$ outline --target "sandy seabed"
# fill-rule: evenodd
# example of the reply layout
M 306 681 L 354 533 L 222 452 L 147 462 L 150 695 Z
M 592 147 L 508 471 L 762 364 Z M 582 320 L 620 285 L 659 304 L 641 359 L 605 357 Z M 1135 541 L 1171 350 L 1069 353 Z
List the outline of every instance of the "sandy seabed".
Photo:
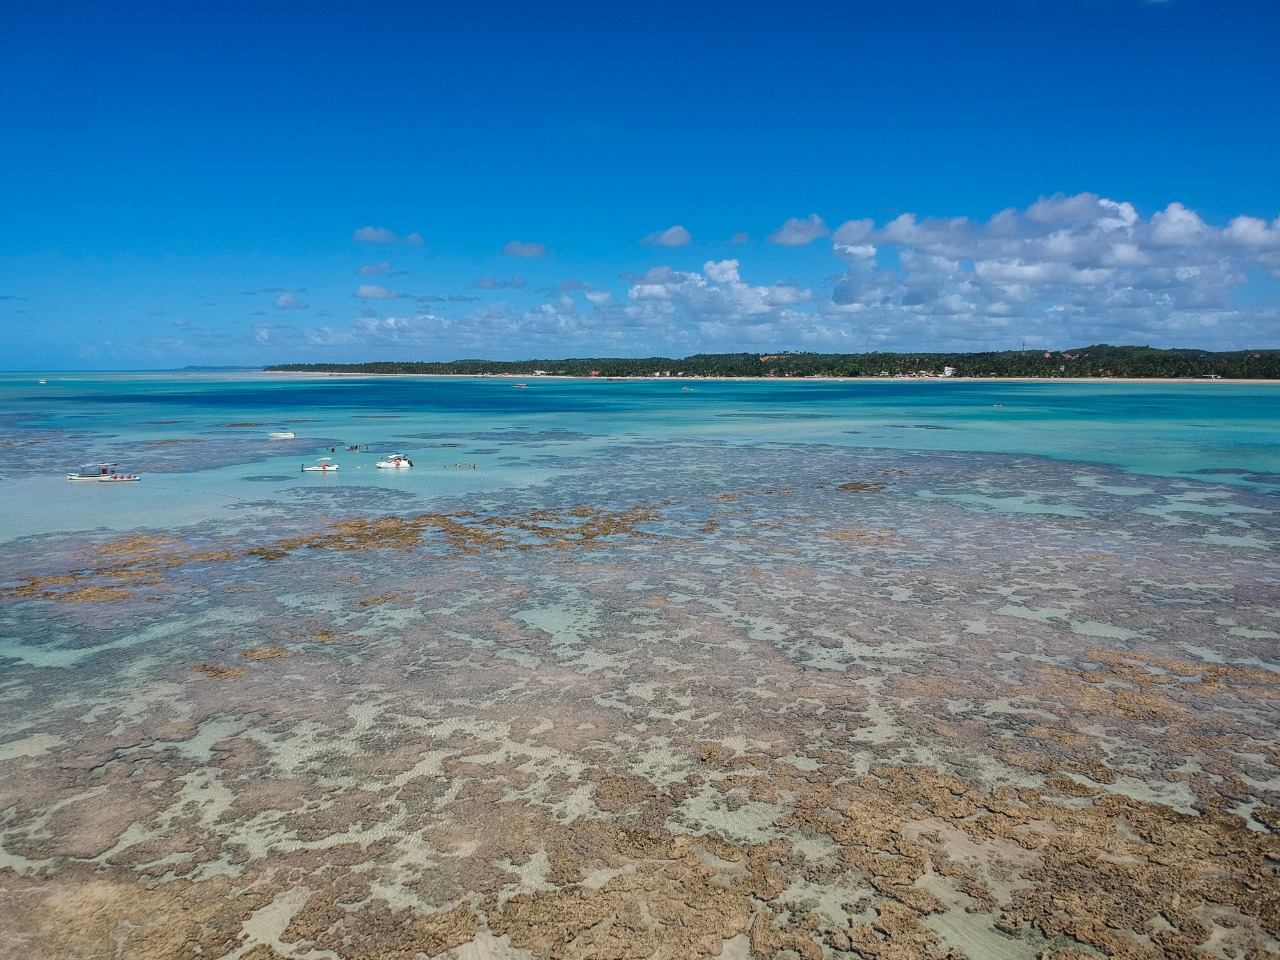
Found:
M 316 488 L 295 504 L 248 505 L 240 522 L 132 534 L 37 537 L 0 558 L 0 717 L 0 955 L 27 958 L 715 958 L 1262 958 L 1280 950 L 1280 671 L 1280 576 L 1274 496 L 1212 482 L 1161 480 L 1027 457 L 762 449 L 747 457 L 702 443 L 619 451 L 606 477 L 545 485 L 519 504 L 480 497 L 421 514 L 387 491 Z

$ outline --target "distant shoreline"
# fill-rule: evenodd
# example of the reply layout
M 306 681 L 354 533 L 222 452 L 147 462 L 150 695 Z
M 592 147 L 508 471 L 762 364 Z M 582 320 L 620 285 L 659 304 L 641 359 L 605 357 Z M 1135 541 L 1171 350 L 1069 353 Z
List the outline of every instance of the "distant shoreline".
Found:
M 607 382 L 662 382 L 666 383 L 717 382 L 802 383 L 809 382 L 926 383 L 1015 383 L 1192 383 L 1215 384 L 1263 384 L 1280 385 L 1280 378 L 1178 377 L 1044 377 L 1026 376 L 992 377 L 938 376 L 934 377 L 824 376 L 789 377 L 688 375 L 682 376 L 586 376 L 574 374 L 553 374 L 535 375 L 460 373 L 384 373 L 262 370 L 258 372 L 268 376 L 310 379 L 341 378 L 418 378 L 514 381 L 527 385 L 539 382 L 572 381 Z

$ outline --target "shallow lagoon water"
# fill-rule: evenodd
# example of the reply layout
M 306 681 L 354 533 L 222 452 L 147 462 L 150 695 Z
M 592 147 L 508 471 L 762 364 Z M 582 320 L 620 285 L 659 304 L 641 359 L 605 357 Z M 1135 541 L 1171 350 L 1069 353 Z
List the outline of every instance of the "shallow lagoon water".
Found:
M 7 891 L 0 945 L 25 956 L 484 957 L 1165 956 L 1239 957 L 1277 949 L 1276 827 L 1280 827 L 1278 490 L 1280 393 L 1273 385 L 632 381 L 400 379 L 53 374 L 4 378 L 0 579 L 0 866 Z M 145 473 L 138 485 L 67 484 L 65 469 L 102 458 Z M 301 474 L 297 467 L 327 454 L 342 463 L 338 475 Z M 391 450 L 415 459 L 407 475 L 373 468 Z M 287 422 L 297 440 L 266 439 Z

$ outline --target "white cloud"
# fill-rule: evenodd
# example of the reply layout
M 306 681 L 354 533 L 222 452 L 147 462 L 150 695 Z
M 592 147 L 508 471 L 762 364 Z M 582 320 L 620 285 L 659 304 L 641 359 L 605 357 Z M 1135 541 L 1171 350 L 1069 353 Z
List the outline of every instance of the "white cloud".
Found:
M 1197 214 L 1187 208 L 1180 203 L 1174 202 L 1169 205 L 1165 211 L 1157 213 L 1151 218 L 1150 241 L 1157 246 L 1185 246 L 1203 243 L 1208 234 L 1206 226 Z
M 546 255 L 548 250 L 545 244 L 540 242 L 532 242 L 510 241 L 503 246 L 503 256 L 519 258 L 540 258 Z
M 718 262 L 708 261 L 704 267 L 707 278 L 714 283 L 736 283 L 740 282 L 738 269 L 739 261 L 735 259 Z
M 866 242 L 874 230 L 874 222 L 869 219 L 847 221 L 833 233 L 833 248 L 838 254 L 847 258 L 866 258 L 875 257 L 876 245 Z
M 291 292 L 287 292 L 278 296 L 275 302 L 276 309 L 289 310 L 304 310 L 309 308 L 309 304 L 298 298 Z
M 685 246 L 692 242 L 692 237 L 689 231 L 681 225 L 675 225 L 665 230 L 654 232 L 645 237 L 641 242 L 647 245 L 675 248 Z
M 399 292 L 382 286 L 371 284 L 361 284 L 352 295 L 358 298 L 367 300 L 372 299 L 397 299 L 403 295 Z
M 1248 216 L 1238 216 L 1229 222 L 1223 233 L 1226 240 L 1235 247 L 1262 249 L 1269 248 L 1280 249 L 1280 217 L 1270 227 L 1265 220 Z
M 1217 226 L 1178 202 L 1154 214 L 1140 214 L 1132 204 L 1087 193 L 1044 197 L 1023 207 L 1004 209 L 988 220 L 909 213 L 883 221 L 851 219 L 830 232 L 819 217 L 790 221 L 769 240 L 790 239 L 795 247 L 825 234 L 840 271 L 822 265 L 818 250 L 787 255 L 788 269 L 816 279 L 794 282 L 760 272 L 768 252 L 744 247 L 739 257 L 708 260 L 695 270 L 659 265 L 614 287 L 586 275 L 537 291 L 545 302 L 529 306 L 490 302 L 490 291 L 518 289 L 524 280 L 485 276 L 473 283 L 486 301 L 454 294 L 446 312 L 467 311 L 463 316 L 435 317 L 427 300 L 414 303 L 423 313 L 407 317 L 363 316 L 345 330 L 323 326 L 306 334 L 309 343 L 373 353 L 398 346 L 443 356 L 685 355 L 696 352 L 795 349 L 860 352 L 869 339 L 886 349 L 998 350 L 1016 347 L 1022 340 L 1056 350 L 1102 342 L 1229 349 L 1276 344 L 1280 337 L 1279 285 L 1265 274 L 1280 276 L 1280 222 L 1242 215 Z
M 1131 204 L 1112 201 L 1091 193 L 1083 193 L 1069 196 L 1059 193 L 1049 198 L 1041 198 L 1029 207 L 1026 214 L 1027 218 L 1033 222 L 1056 225 L 1091 221 L 1108 228 L 1125 228 L 1134 225 L 1139 217 Z
M 384 274 L 389 270 L 391 265 L 389 262 L 384 261 L 376 264 L 366 264 L 361 266 L 356 273 L 360 276 L 367 276 Z
M 704 322 L 708 317 L 720 322 L 775 314 L 780 308 L 808 301 L 813 294 L 808 290 L 800 290 L 789 284 L 777 284 L 773 286 L 753 286 L 742 281 L 739 274 L 739 261 L 731 259 L 719 262 L 709 261 L 704 264 L 703 274 L 674 271 L 665 266 L 653 269 L 635 280 L 627 295 L 634 304 L 649 304 L 651 309 L 670 313 L 678 310 L 694 323 Z
M 352 239 L 361 242 L 386 244 L 401 243 L 414 246 L 421 246 L 425 243 L 423 239 L 416 231 L 402 237 L 383 227 L 366 226 L 353 231 Z
M 790 218 L 777 230 L 770 234 L 766 238 L 768 242 L 788 246 L 802 246 L 829 234 L 829 230 L 823 219 L 816 214 L 811 214 L 807 219 Z
M 1239 216 L 1223 228 L 1212 227 L 1184 205 L 1174 202 L 1145 222 L 1132 205 L 1086 193 L 1042 198 L 1024 210 L 1004 209 L 986 224 L 966 218 L 928 218 L 905 213 L 879 228 L 866 219 L 842 225 L 832 238 L 832 252 L 849 263 L 821 311 L 873 326 L 882 337 L 912 337 L 969 349 L 1004 348 L 1013 332 L 1063 346 L 1109 341 L 1227 348 L 1242 342 L 1274 343 L 1277 333 L 1262 326 L 1274 303 L 1242 310 L 1233 300 L 1234 292 L 1249 281 L 1249 266 L 1280 269 L 1280 224 Z M 896 270 L 876 266 L 876 250 L 887 250 Z

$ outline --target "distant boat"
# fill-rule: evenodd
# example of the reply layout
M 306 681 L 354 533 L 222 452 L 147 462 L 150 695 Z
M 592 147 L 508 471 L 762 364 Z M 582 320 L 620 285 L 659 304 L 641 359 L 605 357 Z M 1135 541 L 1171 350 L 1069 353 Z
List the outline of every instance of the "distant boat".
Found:
M 278 430 L 269 432 L 268 437 L 271 439 L 292 439 L 296 438 L 296 433 L 291 430 Z
M 413 462 L 405 456 L 397 453 L 387 454 L 386 459 L 376 462 L 376 468 L 408 468 L 413 467 Z
M 77 473 L 68 473 L 67 477 L 69 481 L 124 482 L 137 481 L 141 479 L 138 475 L 118 471 L 110 463 L 94 463 L 81 465 Z
M 332 462 L 331 458 L 328 457 L 318 458 L 316 465 L 306 466 L 301 467 L 302 472 L 333 472 L 339 470 L 339 464 Z
M 517 383 L 513 384 L 513 388 L 524 388 L 528 387 L 526 383 Z

